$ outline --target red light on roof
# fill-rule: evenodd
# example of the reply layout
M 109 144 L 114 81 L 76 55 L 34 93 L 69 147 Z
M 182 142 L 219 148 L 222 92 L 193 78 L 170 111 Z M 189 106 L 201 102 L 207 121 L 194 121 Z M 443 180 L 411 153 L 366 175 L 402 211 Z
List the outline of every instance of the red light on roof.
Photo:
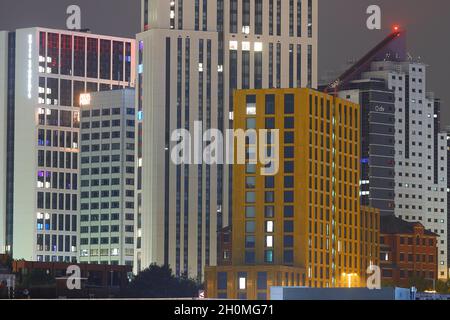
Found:
M 394 25 L 393 27 L 393 31 L 396 32 L 400 31 L 400 27 L 398 25 Z

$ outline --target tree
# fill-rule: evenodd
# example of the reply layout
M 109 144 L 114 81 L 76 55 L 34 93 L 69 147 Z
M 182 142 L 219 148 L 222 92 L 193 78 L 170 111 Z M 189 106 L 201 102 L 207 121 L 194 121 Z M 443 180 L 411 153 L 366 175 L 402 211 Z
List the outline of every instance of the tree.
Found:
M 124 291 L 123 295 L 130 298 L 191 298 L 196 297 L 201 286 L 198 282 L 185 276 L 179 277 L 174 277 L 172 270 L 169 266 L 160 266 L 153 264 L 138 274 Z
M 447 281 L 438 280 L 436 283 L 436 292 L 442 294 L 449 294 L 450 292 L 450 281 L 446 282 Z
M 23 277 L 21 284 L 22 287 L 36 287 L 52 285 L 56 282 L 55 281 L 54 277 L 46 270 L 38 269 L 33 269 L 32 271 Z

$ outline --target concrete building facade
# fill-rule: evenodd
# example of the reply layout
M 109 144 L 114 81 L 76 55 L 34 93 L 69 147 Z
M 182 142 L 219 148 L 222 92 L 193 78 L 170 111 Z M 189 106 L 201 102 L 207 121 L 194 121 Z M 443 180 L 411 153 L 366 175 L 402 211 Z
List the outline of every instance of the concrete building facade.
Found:
M 426 229 L 439 235 L 438 245 L 439 267 L 438 278 L 448 279 L 448 237 L 447 134 L 440 131 L 440 115 L 441 101 L 434 97 L 433 93 L 427 92 L 426 79 L 427 65 L 422 62 L 413 60 L 407 53 L 406 31 L 396 29 L 336 80 L 325 88 L 329 91 L 334 90 L 335 94 L 340 95 L 362 104 L 362 108 L 369 113 L 367 126 L 371 132 L 364 139 L 370 139 L 369 159 L 361 159 L 368 162 L 368 169 L 374 176 L 369 182 L 369 190 L 365 190 L 367 181 L 361 180 L 361 194 L 367 196 L 373 207 L 379 207 L 382 215 L 394 215 L 409 222 L 418 222 L 423 224 Z M 385 94 L 381 95 L 373 91 L 369 100 L 363 100 L 353 91 L 344 91 L 365 82 L 380 83 Z M 394 209 L 385 206 L 392 203 L 392 195 L 395 205 Z M 392 177 L 394 173 L 395 179 L 392 187 Z M 392 128 L 393 119 L 396 127 Z M 392 154 L 393 143 L 395 147 Z
M 80 262 L 123 265 L 132 265 L 134 258 L 134 223 L 135 151 L 135 89 L 125 89 L 93 93 L 85 96 L 86 100 L 81 107 L 80 150 Z
M 137 37 L 139 46 L 137 109 L 144 115 L 138 123 L 138 144 L 137 157 L 142 165 L 138 169 L 138 180 L 143 184 L 138 188 L 136 201 L 138 209 L 136 271 L 141 270 L 153 262 L 171 265 L 177 274 L 186 273 L 195 276 L 202 276 L 204 265 L 215 265 L 217 260 L 217 231 L 230 224 L 232 217 L 232 167 L 225 165 L 209 166 L 202 164 L 176 166 L 169 160 L 174 143 L 170 136 L 175 129 L 193 130 L 195 121 L 202 121 L 201 130 L 216 129 L 222 131 L 233 127 L 233 93 L 234 89 L 297 87 L 317 87 L 317 66 L 318 0 L 265 1 L 261 0 L 222 0 L 214 1 L 198 0 L 172 1 L 160 0 L 156 1 L 142 0 L 142 32 Z
M 95 35 L 88 33 L 37 28 L 29 28 L 7 33 L 8 43 L 8 61 L 6 70 L 3 65 L 5 58 L 2 54 L 1 69 L 7 72 L 8 90 L 7 105 L 1 104 L 2 119 L 8 119 L 1 135 L 0 148 L 7 151 L 1 154 L 6 158 L 6 179 L 0 186 L 0 195 L 5 195 L 0 212 L 6 216 L 5 249 L 16 259 L 24 259 L 30 261 L 76 261 L 78 254 L 79 196 L 78 182 L 80 99 L 82 93 L 132 86 L 135 77 L 134 56 L 134 40 Z M 2 53 L 6 35 L 2 33 Z M 5 76 L 3 71 L 0 79 Z

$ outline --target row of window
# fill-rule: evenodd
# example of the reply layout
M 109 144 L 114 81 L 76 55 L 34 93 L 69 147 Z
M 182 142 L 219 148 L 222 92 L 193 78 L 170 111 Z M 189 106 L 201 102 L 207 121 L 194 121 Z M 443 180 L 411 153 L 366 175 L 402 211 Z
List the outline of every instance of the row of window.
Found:
M 121 137 L 121 132 L 119 131 L 114 131 L 110 132 L 108 131 L 106 132 L 102 132 L 82 133 L 81 135 L 83 143 L 85 141 L 93 140 L 108 139 L 117 139 Z
M 50 151 L 38 150 L 38 166 L 40 167 L 65 169 L 69 169 L 78 170 L 78 153 L 66 152 Z
M 89 168 L 82 168 L 81 171 L 81 176 L 87 176 L 105 174 L 120 174 L 121 170 L 121 167 L 117 166 L 110 167 L 108 166 L 109 167 L 105 167 L 97 168 L 99 167 Z M 127 174 L 133 174 L 135 169 L 134 167 L 126 167 L 125 169 Z M 108 158 L 104 158 L 105 160 Z
M 40 209 L 64 210 L 67 211 L 77 211 L 78 209 L 77 194 L 70 194 L 43 192 L 37 192 L 37 208 Z
M 40 108 L 38 111 L 38 124 L 44 126 L 53 126 L 69 128 L 79 128 L 80 124 L 79 111 L 70 111 L 64 110 L 50 109 Z
M 435 279 L 435 273 L 432 271 L 419 271 L 407 270 L 409 271 L 404 270 L 400 270 L 399 273 L 399 277 L 402 279 L 410 279 L 414 277 L 414 276 L 419 277 L 425 279 Z M 385 278 L 392 278 L 393 276 L 393 271 L 390 269 L 383 269 L 382 272 L 382 276 Z
M 118 213 L 113 213 L 109 214 L 107 213 L 104 213 L 100 214 L 93 214 L 89 215 L 85 214 L 81 214 L 80 219 L 81 222 L 87 222 L 92 221 L 90 222 L 107 221 L 116 221 L 120 220 L 120 214 Z M 126 213 L 125 216 L 125 220 L 128 221 L 133 221 L 134 219 L 134 214 L 132 213 Z
M 110 256 L 112 257 L 119 256 L 120 252 L 120 248 L 110 248 L 112 249 L 104 248 L 99 249 L 101 250 L 97 249 L 81 249 L 80 254 L 81 257 L 87 257 L 92 256 L 90 257 L 103 256 Z M 134 255 L 134 249 L 130 248 L 125 248 L 124 253 L 125 257 L 133 257 Z M 111 265 L 118 264 L 118 261 L 111 261 Z M 105 262 L 104 264 L 109 264 L 109 262 Z M 132 261 L 128 261 L 126 262 L 130 262 Z
M 100 110 L 101 109 L 93 109 L 83 110 L 82 113 L 82 118 L 93 117 L 108 116 L 112 115 L 113 116 L 117 115 L 121 115 L 122 111 L 121 108 L 107 108 L 105 107 Z M 126 114 L 129 115 L 135 115 L 135 109 L 133 108 L 126 108 Z
M 58 231 L 77 232 L 77 215 L 54 214 L 37 212 L 37 230 L 42 231 Z
M 39 170 L 37 174 L 37 187 L 40 188 L 52 189 L 69 190 L 78 190 L 78 174 L 72 173 L 65 173 L 59 172 L 45 171 Z
M 77 262 L 77 258 L 73 256 L 72 257 L 68 256 L 59 256 L 41 255 L 37 255 L 36 260 L 36 261 L 41 262 L 60 262 L 71 263 L 69 262 L 75 263 Z
M 132 50 L 131 43 L 127 42 L 78 36 L 73 36 L 69 34 L 63 34 L 40 32 L 39 40 L 39 71 L 42 73 L 57 74 L 82 77 L 97 78 L 108 80 L 125 81 L 130 81 L 131 74 Z
M 275 189 L 275 177 L 273 176 L 266 176 L 264 179 L 264 187 L 267 189 Z M 256 187 L 256 176 L 246 176 L 245 181 L 246 185 L 246 189 L 255 189 Z M 294 188 L 294 176 L 284 176 L 283 181 L 284 179 L 284 185 L 283 183 L 284 188 L 291 189 L 289 188 Z
M 83 234 L 92 233 L 90 234 L 97 233 L 107 233 L 111 232 L 112 233 L 117 232 L 115 233 L 120 232 L 120 226 L 118 225 L 110 225 L 112 226 L 107 225 L 104 225 L 100 226 L 89 226 L 91 227 L 85 226 L 81 226 L 80 229 L 80 233 Z M 125 225 L 125 232 L 131 233 L 134 232 L 134 225 Z
M 96 156 L 88 157 L 90 156 L 85 156 L 81 158 L 81 163 L 84 164 L 89 164 L 89 163 L 93 164 L 103 162 L 103 163 L 112 162 L 120 162 L 121 160 L 120 154 L 114 154 L 110 156 L 108 155 L 107 155 L 100 157 L 101 156 Z
M 64 252 L 69 253 L 77 252 L 77 236 L 61 235 L 37 234 L 36 249 L 38 251 Z
M 38 146 L 55 147 L 74 149 L 77 149 L 79 144 L 79 136 L 78 132 L 65 131 L 61 130 L 52 130 L 38 129 Z
M 101 179 L 83 180 L 81 182 L 81 187 L 87 187 L 92 186 L 90 187 L 101 186 L 114 186 L 119 185 L 121 184 L 120 179 L 121 178 L 113 178 L 111 179 L 107 178 L 103 178 L 105 179 Z M 125 179 L 125 184 L 129 186 L 134 186 L 134 178 L 129 178 Z
M 102 237 L 100 238 L 81 238 L 80 240 L 80 244 L 83 245 L 96 245 L 100 244 L 102 245 L 115 244 L 119 244 L 119 237 Z M 132 237 L 125 237 L 124 243 L 127 244 L 134 244 L 134 238 Z
M 82 145 L 81 150 L 81 152 L 94 152 L 116 150 L 120 150 L 120 143 L 114 143 L 108 144 L 110 143 L 100 145 L 98 144 L 86 145 Z M 125 149 L 129 151 L 134 151 L 135 147 L 135 143 L 126 143 L 125 145 Z
M 120 197 L 120 191 L 118 190 L 110 190 L 112 191 L 106 190 L 102 190 L 101 192 L 99 191 L 93 191 L 89 192 L 87 191 L 82 191 L 81 194 L 81 199 L 96 199 L 102 197 L 100 198 L 115 197 Z M 126 190 L 125 192 L 125 196 L 133 198 L 134 196 L 134 190 Z
M 116 209 L 120 208 L 120 202 L 116 202 L 112 201 L 113 202 L 103 202 L 99 203 L 95 202 L 89 203 L 83 203 L 80 205 L 82 211 L 91 210 L 96 210 L 103 209 L 101 210 L 108 209 Z M 134 202 L 125 202 L 125 208 L 128 209 L 134 209 Z
M 273 35 L 282 36 L 282 31 L 283 5 L 288 3 L 281 0 L 270 0 L 268 2 L 261 0 L 255 0 L 253 16 L 251 10 L 251 0 L 242 0 L 242 7 L 239 11 L 238 0 L 230 0 L 230 18 L 229 33 L 238 33 L 238 17 L 242 15 L 242 33 L 249 34 L 253 31 L 255 35 L 263 35 L 263 21 L 269 21 L 269 35 Z M 312 0 L 307 0 L 307 8 L 302 8 L 304 0 L 289 0 L 289 37 L 302 37 L 302 9 L 307 9 L 307 36 L 312 38 L 313 32 L 313 4 Z M 264 9 L 268 4 L 269 17 L 263 17 Z
M 83 118 L 82 129 L 86 129 L 93 128 L 91 129 L 110 127 L 120 127 L 121 123 L 121 119 L 108 120 L 100 121 L 84 122 Z M 129 127 L 134 127 L 135 125 L 135 120 L 126 120 L 126 126 Z

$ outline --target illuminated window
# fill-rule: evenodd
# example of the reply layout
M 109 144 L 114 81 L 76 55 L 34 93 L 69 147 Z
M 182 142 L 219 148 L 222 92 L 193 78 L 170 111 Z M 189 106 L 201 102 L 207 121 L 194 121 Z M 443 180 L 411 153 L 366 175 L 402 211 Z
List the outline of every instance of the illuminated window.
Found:
M 245 290 L 246 288 L 246 278 L 244 277 L 239 277 L 239 290 Z
M 255 42 L 254 45 L 254 51 L 257 52 L 262 52 L 263 50 L 263 43 L 261 42 Z
M 273 261 L 273 250 L 266 250 L 265 253 L 265 262 L 268 263 L 272 263 Z
M 266 232 L 273 233 L 274 231 L 274 222 L 272 221 L 266 221 Z
M 229 45 L 230 50 L 238 50 L 238 42 L 236 41 L 231 41 L 230 40 Z
M 272 248 L 273 246 L 273 236 L 266 236 L 266 247 L 268 248 Z

